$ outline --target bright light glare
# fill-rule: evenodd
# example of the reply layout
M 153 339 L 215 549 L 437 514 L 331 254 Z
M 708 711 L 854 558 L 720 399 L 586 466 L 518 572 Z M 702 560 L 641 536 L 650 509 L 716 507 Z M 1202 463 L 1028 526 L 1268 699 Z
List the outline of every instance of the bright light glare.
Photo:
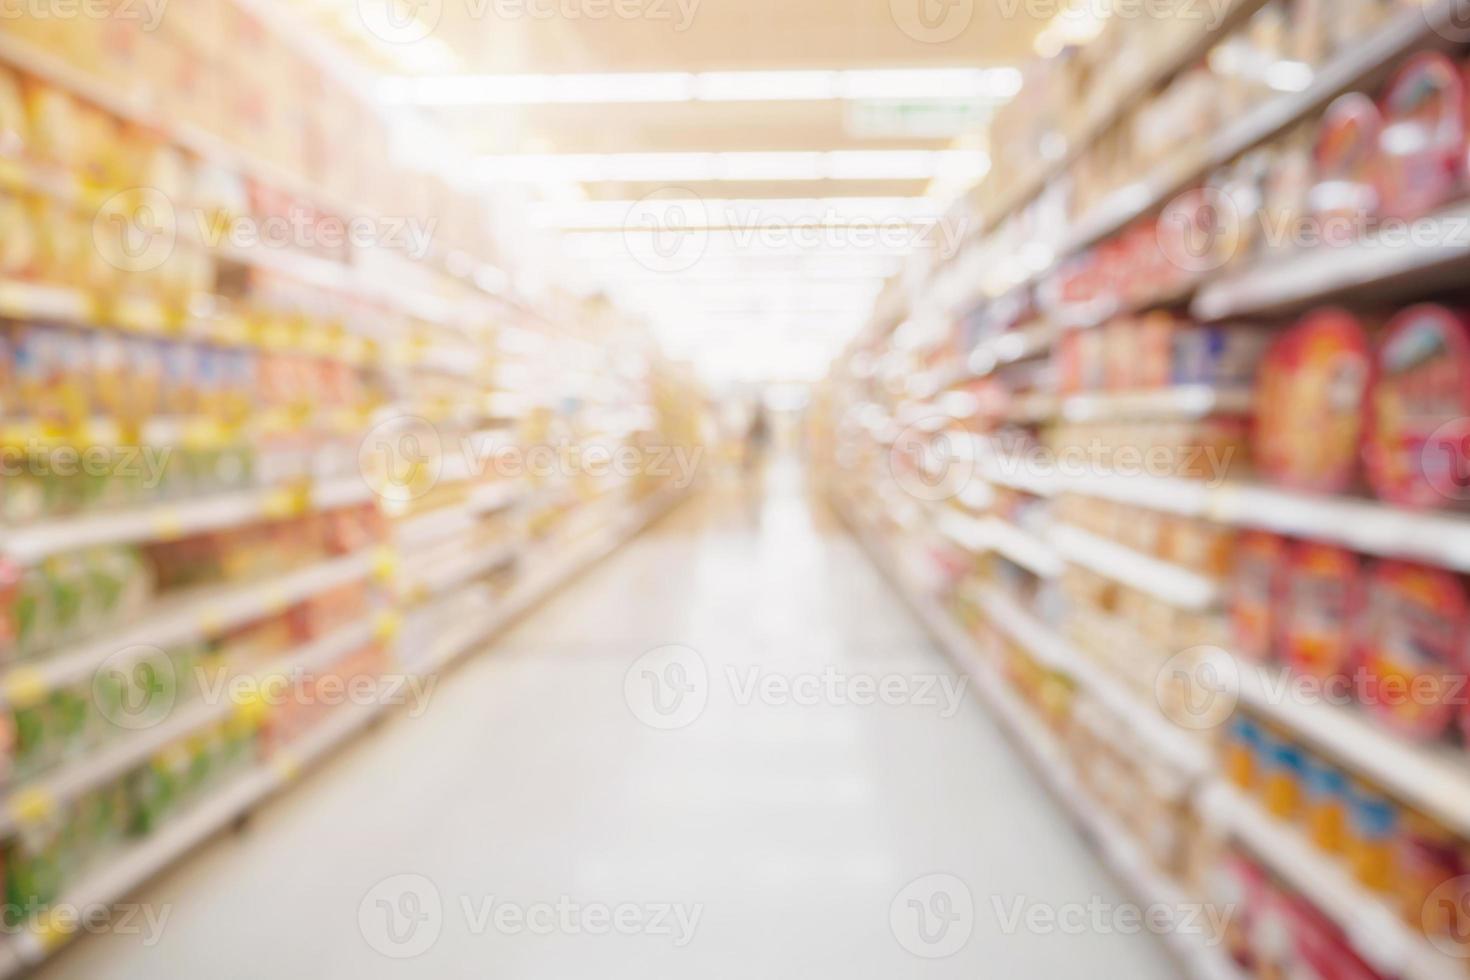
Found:
M 481 157 L 480 176 L 486 180 L 529 183 L 557 180 L 585 182 L 620 181 L 658 183 L 677 181 L 702 182 L 741 181 L 882 180 L 980 179 L 990 170 L 990 159 L 984 152 L 958 150 L 916 151 L 864 150 L 817 153 L 799 152 L 651 153 L 591 154 L 513 154 Z
M 380 83 L 381 96 L 389 103 L 445 106 L 644 103 L 709 101 L 738 102 L 908 99 L 1004 102 L 1016 96 L 1022 84 L 1021 72 L 1011 67 L 966 69 L 887 69 L 832 71 L 825 70 L 575 74 L 453 75 L 389 78 Z

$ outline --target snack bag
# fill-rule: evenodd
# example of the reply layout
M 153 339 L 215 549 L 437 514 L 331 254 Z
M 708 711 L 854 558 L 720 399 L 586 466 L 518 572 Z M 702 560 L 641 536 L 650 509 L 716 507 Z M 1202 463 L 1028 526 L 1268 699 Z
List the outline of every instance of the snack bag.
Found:
M 1230 611 L 1236 652 L 1247 659 L 1260 663 L 1269 662 L 1275 654 L 1280 618 L 1280 601 L 1288 567 L 1287 542 L 1278 536 L 1262 532 L 1248 532 L 1241 535 L 1236 547 L 1235 566 L 1230 588 Z
M 1359 676 L 1359 699 L 1383 724 L 1412 739 L 1426 741 L 1442 736 L 1454 720 L 1457 710 L 1452 698 L 1464 689 L 1465 663 L 1465 638 L 1470 628 L 1470 608 L 1461 580 L 1448 572 L 1409 563 L 1392 561 L 1381 563 L 1371 577 L 1359 633 L 1362 639 Z
M 1359 560 L 1353 553 L 1337 547 L 1311 542 L 1300 542 L 1291 548 L 1285 579 L 1281 612 L 1281 632 L 1283 653 L 1289 665 L 1300 673 L 1321 679 L 1343 676 L 1350 670 L 1354 631 L 1362 600 L 1362 576 Z
M 1315 153 L 1317 181 L 1309 195 L 1309 210 L 1323 225 L 1324 244 L 1345 245 L 1356 239 L 1358 229 L 1379 212 L 1379 159 L 1382 119 L 1375 102 L 1360 93 L 1351 93 L 1340 98 L 1329 108 L 1323 121 Z
M 1258 383 L 1254 448 L 1257 467 L 1274 481 L 1294 489 L 1341 493 L 1354 483 L 1363 428 L 1363 409 L 1373 369 L 1367 336 L 1358 320 L 1344 311 L 1329 308 L 1312 314 L 1278 340 L 1264 358 Z
M 1369 430 L 1365 458 L 1370 483 L 1380 498 L 1410 507 L 1439 508 L 1470 500 L 1470 381 L 1470 320 L 1465 313 L 1427 304 L 1408 309 L 1390 324 L 1377 353 L 1377 376 L 1369 401 Z
M 1464 182 L 1466 163 L 1466 82 L 1458 66 L 1444 54 L 1432 52 L 1416 56 L 1399 72 L 1381 101 L 1384 125 L 1381 136 L 1382 164 L 1381 204 L 1386 215 L 1412 219 L 1431 212 L 1455 197 Z

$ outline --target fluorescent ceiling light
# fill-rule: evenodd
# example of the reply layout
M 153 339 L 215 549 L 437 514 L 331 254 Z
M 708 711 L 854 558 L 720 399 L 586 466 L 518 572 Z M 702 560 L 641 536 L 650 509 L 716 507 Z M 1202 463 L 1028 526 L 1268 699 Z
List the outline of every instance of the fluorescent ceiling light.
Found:
M 978 69 L 889 69 L 830 71 L 826 70 L 577 74 L 457 75 L 388 78 L 379 83 L 382 98 L 389 103 L 446 106 L 647 103 L 710 101 L 735 102 L 868 100 L 905 99 L 1004 102 L 1020 91 L 1023 76 L 1013 67 Z
M 990 170 L 989 156 L 979 151 L 951 150 L 926 151 L 866 150 L 817 153 L 794 152 L 652 153 L 593 154 L 516 154 L 481 157 L 480 176 L 493 181 L 533 183 L 549 180 L 643 182 L 647 183 L 749 181 L 880 180 L 980 179 Z
M 925 197 L 827 197 L 817 198 L 668 199 L 658 201 L 658 206 L 698 222 L 693 226 L 714 228 L 764 226 L 779 224 L 837 224 L 854 222 L 880 223 L 902 218 L 917 224 L 940 221 L 946 210 L 940 201 Z M 630 213 L 647 203 L 633 200 L 580 200 L 582 201 L 532 204 L 529 209 L 531 223 L 540 227 L 587 230 L 621 230 L 628 224 Z

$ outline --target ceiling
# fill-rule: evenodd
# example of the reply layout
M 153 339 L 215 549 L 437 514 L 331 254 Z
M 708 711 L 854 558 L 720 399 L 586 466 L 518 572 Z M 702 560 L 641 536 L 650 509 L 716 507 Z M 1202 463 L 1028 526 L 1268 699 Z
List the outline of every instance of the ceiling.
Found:
M 437 118 L 476 159 L 491 182 L 514 181 L 547 206 L 532 209 L 532 220 L 560 235 L 569 273 L 606 289 L 621 305 L 646 314 L 673 355 L 692 358 L 711 381 L 791 380 L 820 376 L 833 353 L 863 323 L 883 278 L 896 271 L 903 253 L 944 239 L 931 227 L 949 199 L 986 171 L 984 130 L 989 111 L 1012 92 L 977 70 L 1017 66 L 1027 59 L 1044 21 L 1030 18 L 1017 0 L 313 0 L 304 6 L 391 81 L 384 92 Z M 750 73 L 867 72 L 905 70 L 903 75 L 830 76 Z

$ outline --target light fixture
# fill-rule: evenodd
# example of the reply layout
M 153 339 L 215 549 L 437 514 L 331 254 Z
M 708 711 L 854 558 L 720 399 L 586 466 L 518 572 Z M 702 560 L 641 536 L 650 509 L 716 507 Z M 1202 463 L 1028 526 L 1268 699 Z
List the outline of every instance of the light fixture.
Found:
M 709 102 L 820 101 L 909 99 L 1005 102 L 1017 95 L 1022 83 L 1021 73 L 1013 67 L 977 68 L 761 71 L 575 74 L 453 75 L 387 78 L 380 83 L 380 97 L 388 103 L 440 106 Z
M 821 152 L 698 152 L 583 154 L 512 154 L 481 157 L 479 174 L 483 179 L 506 182 L 535 183 L 552 179 L 594 183 L 611 181 L 653 183 L 750 181 L 879 180 L 981 179 L 990 169 L 990 159 L 984 152 L 953 150 L 865 150 Z

